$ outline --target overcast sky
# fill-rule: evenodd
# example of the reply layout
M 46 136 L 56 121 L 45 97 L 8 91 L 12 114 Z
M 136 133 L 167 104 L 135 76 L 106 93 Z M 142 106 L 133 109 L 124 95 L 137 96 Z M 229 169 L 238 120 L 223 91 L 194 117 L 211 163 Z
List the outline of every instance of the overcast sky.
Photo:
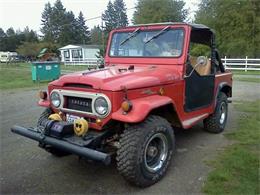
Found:
M 6 31 L 9 27 L 13 27 L 15 30 L 19 29 L 23 30 L 27 26 L 32 29 L 40 33 L 41 21 L 41 14 L 44 8 L 44 5 L 49 1 L 52 5 L 57 0 L 0 0 L 0 27 Z M 63 4 L 66 9 L 74 12 L 76 17 L 80 11 L 82 11 L 85 19 L 96 17 L 101 15 L 105 10 L 109 0 L 61 0 Z M 200 0 L 184 0 L 186 3 L 186 8 L 190 10 L 189 19 L 193 18 L 194 12 L 197 8 Z M 133 8 L 136 6 L 137 0 L 123 0 L 126 4 L 127 9 L 127 13 L 129 21 L 131 22 L 132 17 L 134 10 Z M 98 19 L 90 20 L 86 21 L 87 26 L 91 28 L 95 25 L 101 25 L 101 20 L 99 17 Z

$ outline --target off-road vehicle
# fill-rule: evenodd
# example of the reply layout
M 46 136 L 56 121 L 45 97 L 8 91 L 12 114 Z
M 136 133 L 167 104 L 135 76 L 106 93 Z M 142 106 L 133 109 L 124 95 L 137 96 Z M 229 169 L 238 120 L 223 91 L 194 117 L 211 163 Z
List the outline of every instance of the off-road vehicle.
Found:
M 203 120 L 205 130 L 215 134 L 223 131 L 227 122 L 228 108 L 228 98 L 232 96 L 232 74 L 224 69 L 220 56 L 216 48 L 214 32 L 207 27 L 199 24 L 175 23 L 161 23 L 132 26 L 113 30 L 110 34 L 106 51 L 104 67 L 65 75 L 50 83 L 47 91 L 41 91 L 39 105 L 47 108 L 40 117 L 36 128 L 26 128 L 18 126 L 13 126 L 11 131 L 37 141 L 40 147 L 55 155 L 75 154 L 84 158 L 102 162 L 106 164 L 110 163 L 113 155 L 116 159 L 118 172 L 129 182 L 142 187 L 149 186 L 160 180 L 165 174 L 173 156 L 175 143 L 174 128 L 188 129 Z

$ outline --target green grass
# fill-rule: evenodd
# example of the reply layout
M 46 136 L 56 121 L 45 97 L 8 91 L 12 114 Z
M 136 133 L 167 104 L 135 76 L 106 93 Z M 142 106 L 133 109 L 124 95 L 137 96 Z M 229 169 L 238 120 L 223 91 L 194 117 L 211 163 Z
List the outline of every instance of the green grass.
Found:
M 29 87 L 36 88 L 40 87 L 47 86 L 47 82 L 42 82 L 40 83 L 36 82 L 36 83 L 32 81 L 31 74 L 30 64 L 26 63 L 17 63 L 15 64 L 0 64 L 0 89 L 3 90 L 10 89 L 25 88 Z
M 61 65 L 61 70 L 70 71 L 78 71 L 87 70 L 87 67 L 83 65 L 78 65 L 72 66 L 74 65 L 70 65 L 64 66 L 66 65 Z
M 235 80 L 238 81 L 251 82 L 260 83 L 260 78 L 254 78 L 244 77 L 246 78 L 235 77 Z
M 0 88 L 1 90 L 12 89 L 31 87 L 40 87 L 47 86 L 48 82 L 42 82 L 40 83 L 36 82 L 36 83 L 32 81 L 31 76 L 31 64 L 29 63 L 17 63 L 9 64 L 1 63 L 0 66 Z M 86 66 L 67 66 L 61 65 L 61 71 L 73 72 L 77 71 L 86 70 Z
M 253 70 L 249 71 L 245 72 L 246 71 L 238 70 L 231 70 L 231 72 L 235 75 L 260 75 L 260 71 L 251 71 Z
M 212 163 L 214 170 L 209 174 L 206 182 L 202 190 L 207 194 L 260 194 L 259 188 L 260 184 L 259 177 L 259 159 L 260 151 L 259 153 L 260 141 L 260 112 L 259 114 L 260 106 L 260 100 L 253 102 L 243 102 L 235 105 L 235 108 L 240 114 L 238 121 L 237 129 L 234 130 L 230 133 L 225 134 L 227 137 L 235 142 L 234 144 L 228 147 L 222 152 L 218 156 Z

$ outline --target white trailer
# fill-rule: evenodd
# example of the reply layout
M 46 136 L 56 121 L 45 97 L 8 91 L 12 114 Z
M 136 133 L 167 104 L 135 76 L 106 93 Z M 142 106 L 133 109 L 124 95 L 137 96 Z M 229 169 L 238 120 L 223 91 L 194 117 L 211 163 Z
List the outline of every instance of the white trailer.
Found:
M 7 63 L 5 62 L 9 62 L 15 60 L 18 55 L 17 52 L 8 52 L 10 51 L 6 52 L 2 52 L 1 50 L 0 55 L 0 60 L 1 64 L 3 62 Z

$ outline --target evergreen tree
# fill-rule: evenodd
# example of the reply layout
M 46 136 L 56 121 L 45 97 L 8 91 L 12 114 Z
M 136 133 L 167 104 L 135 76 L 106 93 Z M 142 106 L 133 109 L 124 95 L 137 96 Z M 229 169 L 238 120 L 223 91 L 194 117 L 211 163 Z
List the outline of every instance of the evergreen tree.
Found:
M 103 14 L 102 15 L 102 20 L 104 21 L 105 25 L 105 29 L 106 33 L 110 32 L 111 30 L 115 28 L 117 24 L 116 21 L 117 20 L 115 10 L 113 4 L 109 0 L 107 7 L 107 8 Z
M 103 14 L 102 15 L 102 19 L 105 23 L 105 32 L 107 33 L 111 31 L 111 30 L 115 28 L 127 26 L 128 25 L 128 21 L 127 17 L 125 4 L 123 0 L 115 0 L 113 4 L 110 0 L 108 3 L 107 8 Z
M 3 29 L 1 27 L 0 30 L 0 51 L 6 51 L 7 43 L 7 36 Z
M 79 15 L 77 19 L 77 39 L 78 43 L 85 44 L 89 43 L 90 39 L 90 33 L 88 29 L 88 28 L 85 23 L 85 19 L 82 12 L 80 11 Z
M 1 27 L 0 30 L 0 38 L 2 38 L 6 37 L 6 35 L 3 29 Z
M 53 33 L 51 20 L 52 14 L 52 8 L 50 3 L 48 2 L 45 6 L 42 14 L 42 18 L 41 20 L 43 28 L 42 26 L 41 31 L 42 32 L 44 36 L 44 40 L 47 41 L 54 42 L 54 35 Z
M 137 4 L 137 8 L 133 16 L 133 23 L 136 24 L 154 23 L 163 22 L 181 22 L 185 20 L 187 15 L 187 10 L 184 8 L 185 4 L 183 0 L 139 0 Z
M 54 40 L 56 43 L 61 41 L 64 40 L 64 37 L 60 37 L 62 33 L 61 33 L 64 28 L 64 24 L 65 26 L 66 24 L 65 29 L 69 29 L 67 28 L 69 24 L 67 23 L 70 18 L 70 14 L 67 15 L 66 12 L 66 8 L 65 8 L 60 0 L 57 0 L 54 4 L 53 9 L 52 7 L 51 19 L 50 17 L 51 23 L 52 31 L 54 38 Z
M 76 44 L 78 43 L 77 38 L 77 22 L 73 13 L 73 12 L 69 11 L 71 12 L 66 12 L 65 15 L 64 20 L 62 25 L 61 23 L 60 30 L 57 41 L 59 44 L 63 46 L 63 45 L 72 44 Z
M 91 37 L 90 43 L 96 45 L 102 45 L 102 38 L 103 40 L 102 35 L 102 31 L 100 27 L 99 26 L 95 26 L 91 29 L 90 34 L 90 39 Z
M 38 42 L 38 40 L 37 33 L 32 30 L 31 31 L 27 25 L 23 32 L 21 32 L 21 35 L 23 35 L 23 40 L 20 41 L 24 42 L 22 41 L 31 42 Z
M 116 27 L 115 25 L 116 29 L 118 27 L 124 27 L 128 25 L 128 20 L 126 12 L 126 6 L 123 0 L 115 0 L 113 4 L 115 13 L 116 21 Z
M 15 36 L 15 32 L 13 28 L 11 27 L 7 29 L 6 34 L 8 37 Z

